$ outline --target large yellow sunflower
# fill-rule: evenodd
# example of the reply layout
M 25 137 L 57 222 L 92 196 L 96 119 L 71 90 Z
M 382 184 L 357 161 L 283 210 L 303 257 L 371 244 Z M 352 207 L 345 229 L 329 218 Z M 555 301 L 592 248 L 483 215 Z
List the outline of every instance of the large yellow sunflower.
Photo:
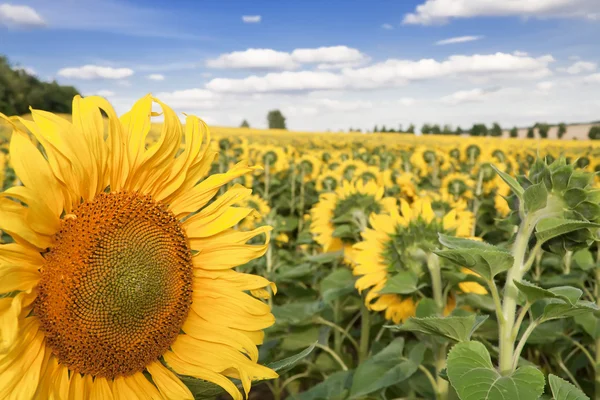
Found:
M 43 154 L 32 143 L 29 136 L 14 125 L 10 148 L 15 172 L 25 186 L 12 187 L 0 195 L 0 228 L 12 236 L 14 243 L 0 245 L 0 294 L 9 294 L 0 300 L 0 399 L 193 399 L 192 394 L 175 373 L 195 377 L 221 385 L 235 400 L 244 398 L 230 378 L 239 379 L 247 396 L 252 380 L 278 377 L 275 372 L 257 364 L 257 345 L 262 342 L 263 330 L 275 322 L 268 305 L 245 292 L 262 290 L 271 284 L 262 277 L 235 272 L 233 268 L 266 253 L 270 226 L 243 233 L 232 228 L 253 211 L 249 208 L 232 207 L 251 192 L 237 185 L 208 205 L 223 185 L 253 169 L 242 162 L 226 173 L 206 177 L 215 154 L 209 149 L 210 135 L 203 121 L 188 115 L 184 130 L 176 114 L 166 105 L 149 95 L 138 101 L 128 113 L 118 118 L 109 103 L 100 97 L 74 98 L 72 123 L 45 111 L 32 110 L 33 121 L 19 120 L 43 146 Z M 161 106 L 165 120 L 158 140 L 146 147 L 154 101 Z M 246 245 L 247 240 L 264 233 L 268 236 L 265 245 Z M 106 129 L 100 109 L 109 117 Z M 186 144 L 181 152 L 182 137 Z
M 400 211 L 394 209 L 388 214 L 373 214 L 370 218 L 371 229 L 366 229 L 362 234 L 363 240 L 353 246 L 355 263 L 353 274 L 359 276 L 355 286 L 359 291 L 370 290 L 364 299 L 368 308 L 374 311 L 385 311 L 385 317 L 397 324 L 414 315 L 416 308 L 416 301 L 410 296 L 402 296 L 394 293 L 382 294 L 387 282 L 398 272 L 407 271 L 419 277 L 426 273 L 422 268 L 423 256 L 432 252 L 437 246 L 439 232 L 465 237 L 470 235 L 474 218 L 471 212 L 453 209 L 443 216 L 437 216 L 428 199 L 417 199 L 411 206 L 404 199 L 400 199 Z M 472 289 L 468 286 L 460 289 L 465 290 Z

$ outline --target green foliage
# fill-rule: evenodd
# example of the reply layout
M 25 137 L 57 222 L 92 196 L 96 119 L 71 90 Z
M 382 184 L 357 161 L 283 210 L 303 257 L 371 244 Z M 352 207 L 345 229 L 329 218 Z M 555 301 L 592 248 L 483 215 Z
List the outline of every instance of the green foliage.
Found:
M 567 127 L 565 123 L 561 123 L 558 125 L 557 136 L 560 139 L 562 139 L 567 132 Z
M 522 367 L 510 374 L 502 376 L 493 366 L 489 352 L 482 343 L 470 341 L 460 343 L 453 347 L 448 356 L 448 366 L 447 371 L 450 381 L 456 390 L 461 400 L 495 400 L 538 399 L 544 392 L 545 381 L 544 376 L 537 368 L 530 366 Z
M 487 320 L 488 316 L 477 316 L 473 314 L 466 316 L 432 317 L 427 317 L 423 318 L 413 317 L 409 318 L 404 324 L 393 327 L 394 330 L 400 331 L 417 332 L 429 335 L 434 335 L 458 342 L 465 342 L 470 340 L 473 333 Z
M 517 127 L 513 127 L 509 132 L 509 136 L 512 138 L 517 138 L 518 136 L 518 129 Z
M 480 136 L 488 136 L 488 129 L 486 125 L 484 124 L 474 124 L 470 131 L 470 135 L 473 136 L 479 137 Z
M 240 127 L 245 128 L 250 128 L 250 126 L 247 120 L 245 119 L 244 119 L 240 126 Z
M 490 136 L 497 137 L 503 136 L 502 135 L 502 130 L 501 126 L 497 123 L 494 123 L 492 127 L 489 132 L 490 134 Z
M 280 110 L 270 110 L 267 116 L 267 120 L 269 129 L 287 129 L 286 124 L 286 119 L 283 115 Z
M 533 127 L 529 127 L 531 128 L 528 128 L 526 137 L 529 139 L 531 139 L 535 138 L 534 128 Z
M 22 115 L 28 113 L 30 106 L 36 109 L 57 113 L 71 113 L 73 97 L 79 93 L 74 87 L 68 86 L 62 86 L 55 82 L 44 82 L 22 70 L 11 66 L 7 58 L 0 56 L 0 111 L 6 115 Z
M 554 400 L 591 400 L 583 392 L 570 383 L 562 379 L 555 375 L 550 374 L 548 378 L 548 382 L 550 386 Z
M 592 140 L 596 140 L 600 139 L 600 126 L 595 125 L 590 128 L 588 134 L 588 138 Z

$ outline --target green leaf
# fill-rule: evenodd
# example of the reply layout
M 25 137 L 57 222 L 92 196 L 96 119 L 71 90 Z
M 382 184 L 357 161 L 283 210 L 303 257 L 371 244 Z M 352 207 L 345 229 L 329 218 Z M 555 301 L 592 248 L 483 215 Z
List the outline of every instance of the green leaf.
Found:
M 417 285 L 418 281 L 418 277 L 414 272 L 410 271 L 401 271 L 387 280 L 386 284 L 383 289 L 378 292 L 381 294 L 410 294 L 416 292 L 419 288 Z
M 528 302 L 532 304 L 539 300 L 554 298 L 559 298 L 570 304 L 573 304 L 577 302 L 583 293 L 580 289 L 568 286 L 549 289 L 545 289 L 527 281 L 522 281 L 520 282 L 515 280 L 514 282 L 520 292 L 524 294 Z
M 352 383 L 353 371 L 340 371 L 331 375 L 325 380 L 306 391 L 297 395 L 291 395 L 291 398 L 295 400 L 342 400 L 346 399 Z
M 579 301 L 574 305 L 571 304 L 560 299 L 548 299 L 541 316 L 541 322 L 562 318 L 574 317 L 580 315 L 600 310 L 595 303 L 587 301 Z
M 578 267 L 583 270 L 587 271 L 595 267 L 596 263 L 591 252 L 587 249 L 583 249 L 576 251 L 573 255 L 573 260 Z
M 461 400 L 494 400 L 537 399 L 543 394 L 545 383 L 544 375 L 536 368 L 529 366 L 521 367 L 511 374 L 503 376 L 496 370 L 492 364 L 490 355 L 484 345 L 479 342 L 470 341 L 459 343 L 453 347 L 448 356 L 447 363 L 447 373 L 452 385 L 456 390 Z
M 354 287 L 355 279 L 350 269 L 342 267 L 335 270 L 328 275 L 321 281 L 320 288 L 322 298 L 325 302 L 329 303 L 340 297 L 348 294 L 354 292 L 355 288 Z
M 289 370 L 295 366 L 301 361 L 310 355 L 316 346 L 316 342 L 304 350 L 297 354 L 287 358 L 268 364 L 267 367 L 277 372 L 281 373 Z
M 321 311 L 324 307 L 324 303 L 317 301 L 312 301 L 310 302 L 297 302 L 274 306 L 272 312 L 276 319 L 276 325 L 282 326 L 283 325 L 295 325 L 309 323 L 314 315 Z
M 488 317 L 487 315 L 483 316 L 472 315 L 462 317 L 460 316 L 419 318 L 411 317 L 405 323 L 401 325 L 394 326 L 393 329 L 399 331 L 419 332 L 423 334 L 440 336 L 458 342 L 465 342 L 470 340 L 471 336 L 474 332 Z
M 404 338 L 398 338 L 393 341 L 385 348 L 374 356 L 359 365 L 355 372 L 350 393 L 350 399 L 357 399 L 369 394 L 399 383 L 411 377 L 417 371 L 419 364 L 407 358 L 403 358 Z
M 492 165 L 492 167 L 495 171 L 508 185 L 512 190 L 515 195 L 520 198 L 523 198 L 524 190 L 522 186 L 518 183 L 516 179 Z
M 311 262 L 319 264 L 325 264 L 340 260 L 343 255 L 343 251 L 335 251 L 337 252 L 322 253 L 322 254 L 306 256 L 306 259 Z
M 472 248 L 456 249 L 434 251 L 437 255 L 453 262 L 459 266 L 465 267 L 477 273 L 485 280 L 490 281 L 497 275 L 511 268 L 514 262 L 513 256 L 509 253 L 503 250 L 488 250 Z
M 217 396 L 225 392 L 224 389 L 214 383 L 188 376 L 184 376 L 178 375 L 178 377 L 189 389 L 194 396 L 194 400 L 206 400 L 213 399 Z
M 417 318 L 423 318 L 437 315 L 438 311 L 437 305 L 433 299 L 429 298 L 424 298 L 418 302 L 415 313 Z
M 582 229 L 589 229 L 600 228 L 600 224 L 593 223 L 585 221 L 573 220 L 552 217 L 543 219 L 536 225 L 536 237 L 539 241 L 544 242 L 567 233 Z
M 583 328 L 583 329 L 589 336 L 595 340 L 600 338 L 600 319 L 595 316 L 594 313 L 584 313 L 586 314 L 579 315 L 574 317 L 574 321 Z
M 497 247 L 482 241 L 478 241 L 474 240 L 456 237 L 439 233 L 438 236 L 439 242 L 446 247 L 453 249 L 479 249 L 483 250 L 504 251 L 508 253 L 508 251 Z
M 548 195 L 546 185 L 542 182 L 531 186 L 526 189 L 523 196 L 524 200 L 525 210 L 528 212 L 534 212 L 546 207 L 547 203 Z
M 554 398 L 554 400 L 591 400 L 583 392 L 569 382 L 562 379 L 557 376 L 550 374 L 548 377 L 549 384 Z

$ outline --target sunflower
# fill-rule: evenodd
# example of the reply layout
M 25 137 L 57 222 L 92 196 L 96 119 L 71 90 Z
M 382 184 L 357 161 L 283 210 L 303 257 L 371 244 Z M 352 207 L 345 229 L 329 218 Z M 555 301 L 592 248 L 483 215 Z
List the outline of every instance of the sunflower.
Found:
M 400 211 L 394 209 L 388 214 L 371 214 L 370 219 L 370 228 L 361 233 L 363 240 L 353 246 L 355 262 L 353 273 L 359 277 L 355 284 L 359 292 L 370 290 L 365 298 L 366 307 L 374 311 L 385 311 L 385 318 L 397 324 L 415 314 L 416 302 L 411 296 L 403 296 L 396 294 L 381 294 L 389 280 L 400 272 L 408 272 L 420 278 L 426 274 L 423 267 L 423 256 L 431 253 L 438 246 L 438 232 L 464 237 L 470 236 L 474 218 L 471 212 L 452 210 L 443 216 L 437 216 L 428 199 L 417 199 L 411 206 L 406 200 L 400 199 Z
M 373 182 L 364 183 L 360 182 L 352 183 L 345 181 L 335 191 L 321 194 L 318 202 L 311 210 L 311 218 L 310 230 L 316 242 L 322 247 L 324 252 L 332 252 L 344 249 L 346 260 L 351 261 L 352 245 L 360 239 L 360 232 L 366 228 L 368 221 L 368 216 L 372 213 L 388 213 L 396 207 L 396 199 L 384 196 L 384 188 Z
M 255 211 L 247 215 L 238 225 L 242 230 L 250 230 L 256 228 L 271 211 L 271 209 L 268 203 L 258 195 L 252 195 L 245 198 L 237 204 L 243 207 L 251 209 Z
M 385 185 L 388 190 L 410 202 L 417 196 L 417 187 L 415 183 L 417 179 L 411 172 L 402 172 L 397 169 L 389 169 L 384 172 L 384 179 Z
M 303 178 L 304 182 L 312 181 L 319 177 L 321 169 L 321 161 L 315 156 L 310 154 L 306 154 L 301 157 L 297 159 L 296 163 L 298 168 L 298 172 Z
M 339 184 L 339 176 L 336 172 L 330 171 L 324 171 L 317 179 L 316 184 L 316 188 L 318 192 L 331 192 L 336 190 Z
M 468 175 L 460 173 L 451 173 L 443 178 L 440 191 L 442 195 L 442 197 L 451 203 L 455 203 L 461 200 L 467 201 L 473 198 L 473 190 L 475 186 L 474 180 Z
M 6 168 L 7 164 L 7 157 L 5 153 L 1 151 L 0 152 L 0 190 L 4 187 L 5 173 Z
M 352 160 L 348 160 L 343 162 L 337 167 L 335 171 L 339 173 L 340 180 L 350 181 L 354 181 L 357 176 L 358 172 L 367 168 L 367 165 L 363 161 L 354 159 Z
M 110 104 L 101 97 L 74 98 L 72 123 L 49 112 L 32 110 L 33 121 L 19 119 L 44 148 L 41 153 L 26 133 L 20 130 L 12 117 L 13 131 L 10 148 L 15 172 L 25 186 L 12 187 L 0 195 L 0 228 L 14 238 L 14 243 L 0 245 L 0 292 L 6 295 L 0 301 L 0 398 L 193 399 L 192 394 L 176 374 L 191 376 L 220 385 L 236 400 L 244 398 L 236 385 L 228 377 L 240 380 L 247 397 L 252 380 L 276 378 L 277 373 L 258 364 L 257 345 L 262 342 L 263 330 L 275 322 L 268 305 L 246 293 L 270 287 L 270 282 L 261 277 L 237 272 L 232 269 L 266 253 L 270 226 L 244 233 L 232 228 L 254 210 L 232 206 L 250 195 L 250 190 L 237 185 L 209 204 L 222 186 L 253 169 L 242 162 L 226 173 L 206 177 L 215 155 L 210 149 L 210 135 L 203 121 L 188 115 L 184 130 L 175 112 L 149 94 L 138 101 L 128 113 L 118 118 Z M 144 144 L 150 129 L 153 101 L 162 107 L 164 121 L 160 138 L 146 148 Z M 267 238 L 264 245 L 246 245 L 247 241 L 264 233 Z M 108 116 L 107 139 L 101 110 Z M 186 142 L 181 152 L 182 137 Z

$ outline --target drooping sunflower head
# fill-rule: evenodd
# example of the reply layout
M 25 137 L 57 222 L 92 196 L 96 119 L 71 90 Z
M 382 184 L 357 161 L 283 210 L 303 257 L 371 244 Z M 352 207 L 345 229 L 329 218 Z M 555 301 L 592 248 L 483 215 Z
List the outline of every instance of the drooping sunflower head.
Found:
M 473 193 L 475 186 L 475 182 L 469 175 L 461 173 L 450 173 L 442 179 L 441 188 L 442 196 L 446 198 L 451 202 L 457 202 L 461 200 L 468 200 L 473 198 Z
M 411 201 L 417 196 L 417 178 L 411 172 L 403 172 L 399 169 L 391 168 L 384 171 L 384 182 L 389 194 Z
M 375 182 L 379 186 L 384 185 L 384 174 L 378 167 L 370 165 L 357 170 L 354 175 L 357 182 L 361 182 L 365 184 L 369 182 Z
M 441 217 L 436 215 L 428 199 L 418 199 L 411 206 L 403 198 L 400 202 L 400 210 L 396 209 L 386 215 L 371 215 L 369 228 L 362 233 L 363 240 L 353 247 L 356 264 L 352 272 L 359 277 L 355 286 L 359 291 L 370 290 L 365 298 L 366 306 L 375 311 L 385 311 L 386 318 L 398 323 L 413 315 L 416 307 L 416 301 L 412 293 L 396 292 L 393 284 L 396 279 L 410 279 L 416 282 L 428 279 L 426 264 L 430 261 L 430 257 L 438 257 L 432 253 L 438 246 L 438 236 L 440 232 L 464 237 L 470 235 L 474 218 L 471 212 L 453 210 Z
M 341 250 L 346 245 L 351 245 L 360 239 L 360 232 L 365 229 L 368 224 L 369 215 L 373 213 L 385 213 L 394 208 L 396 199 L 384 197 L 384 188 L 371 181 L 364 185 L 361 181 L 353 184 L 344 180 L 335 192 L 324 193 L 320 195 L 319 202 L 311 209 L 311 224 L 310 229 L 317 243 L 322 246 L 325 252 Z
M 288 168 L 289 162 L 287 155 L 281 147 L 268 145 L 261 150 L 259 157 L 259 163 L 265 167 L 265 172 L 268 167 L 270 173 L 274 174 L 275 173 L 280 172 Z
M 14 125 L 10 148 L 16 174 L 24 185 L 12 187 L 0 194 L 0 228 L 11 236 L 14 242 L 0 245 L 0 294 L 7 296 L 0 299 L 0 373 L 20 375 L 22 379 L 9 379 L 0 388 L 0 399 L 17 392 L 24 398 L 50 398 L 49 392 L 67 400 L 83 396 L 106 398 L 193 398 L 191 393 L 176 374 L 187 375 L 220 384 L 235 400 L 242 400 L 242 393 L 229 378 L 239 379 L 247 396 L 252 380 L 277 377 L 273 371 L 256 363 L 263 330 L 275 322 L 268 305 L 246 293 L 261 293 L 272 284 L 263 278 L 236 272 L 232 268 L 265 254 L 270 226 L 243 233 L 233 228 L 255 210 L 234 205 L 249 197 L 252 191 L 236 185 L 212 202 L 221 187 L 254 169 L 241 162 L 225 173 L 207 176 L 216 153 L 211 150 L 209 129 L 200 119 L 188 115 L 184 129 L 174 111 L 150 95 L 138 101 L 129 112 L 119 118 L 106 100 L 98 97 L 74 98 L 72 122 L 50 113 L 32 110 L 33 121 L 19 120 L 43 148 L 43 153 L 34 145 L 28 133 L 18 128 L 15 118 L 2 117 Z M 165 119 L 157 141 L 149 139 L 153 102 L 161 106 Z M 246 245 L 251 238 L 267 235 L 265 244 Z M 101 110 L 109 117 L 104 121 Z
M 298 174 L 303 177 L 305 182 L 311 181 L 319 177 L 321 169 L 321 162 L 316 156 L 309 154 L 305 154 L 296 161 L 297 168 L 298 170 Z
M 340 183 L 339 174 L 335 172 L 331 171 L 325 171 L 319 175 L 317 179 L 316 188 L 318 192 L 331 192 L 335 191 Z
M 238 205 L 248 209 L 248 208 L 254 210 L 254 212 L 249 213 L 238 225 L 241 230 L 251 230 L 263 224 L 268 215 L 271 211 L 271 207 L 261 196 L 254 194 L 239 202 Z
M 339 167 L 335 170 L 341 175 L 341 179 L 345 181 L 354 181 L 360 171 L 364 170 L 368 167 L 363 161 L 355 159 L 351 160 L 347 160 L 341 163 Z

